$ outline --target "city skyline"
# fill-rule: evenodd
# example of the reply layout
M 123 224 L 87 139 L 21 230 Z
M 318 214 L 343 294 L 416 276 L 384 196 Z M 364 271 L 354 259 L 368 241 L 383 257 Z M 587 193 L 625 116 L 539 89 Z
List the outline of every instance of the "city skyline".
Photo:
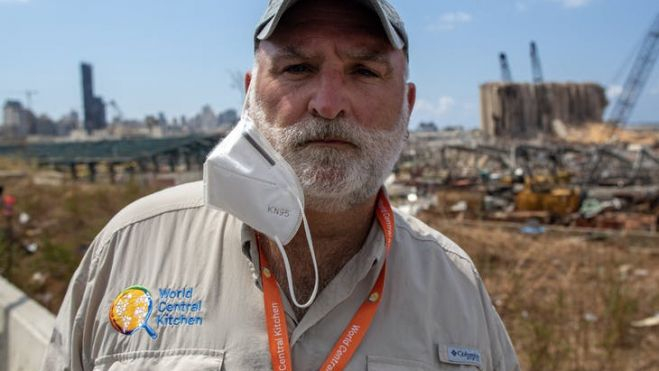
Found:
M 261 14 L 265 0 L 251 0 L 242 2 L 199 0 L 193 4 L 174 1 L 91 3 L 80 0 L 0 0 L 0 46 L 8 51 L 0 60 L 0 101 L 19 100 L 36 113 L 58 118 L 74 110 L 83 113 L 78 64 L 84 60 L 94 66 L 94 89 L 107 102 L 116 102 L 126 118 L 139 119 L 162 112 L 169 118 L 196 115 L 207 103 L 216 111 L 241 108 L 241 92 L 236 86 L 236 74 L 242 75 L 252 64 L 252 29 Z M 506 52 L 515 82 L 532 80 L 529 41 L 536 40 L 546 81 L 596 82 L 606 87 L 611 99 L 618 94 L 631 64 L 633 51 L 637 49 L 659 7 L 650 0 L 640 0 L 634 3 L 611 0 L 511 0 L 493 4 L 475 0 L 436 2 L 392 0 L 404 17 L 410 38 L 411 80 L 418 85 L 418 102 L 411 121 L 414 128 L 422 121 L 434 121 L 439 127 L 459 125 L 469 128 L 480 127 L 479 84 L 500 79 L 498 52 Z M 632 122 L 659 122 L 659 68 L 655 68 L 631 118 Z M 31 91 L 29 102 L 24 91 Z

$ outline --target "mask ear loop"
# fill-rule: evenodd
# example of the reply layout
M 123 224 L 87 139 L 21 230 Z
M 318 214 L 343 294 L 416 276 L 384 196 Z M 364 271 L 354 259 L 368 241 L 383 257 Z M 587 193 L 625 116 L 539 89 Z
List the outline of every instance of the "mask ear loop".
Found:
M 304 309 L 310 306 L 316 298 L 319 285 L 319 276 L 317 263 L 309 226 L 304 213 L 304 209 L 299 198 L 295 197 L 301 210 L 303 223 L 307 241 L 313 264 L 315 277 L 315 284 L 311 295 L 308 301 L 301 305 L 297 300 L 293 284 L 292 272 L 290 266 L 289 260 L 281 242 L 277 236 L 274 237 L 275 242 L 278 249 L 283 258 L 287 279 L 289 292 L 291 299 L 296 307 Z M 288 191 L 292 193 L 289 188 Z
M 245 95 L 243 102 L 240 116 L 241 120 L 244 119 L 250 119 L 248 114 L 247 111 L 247 107 L 249 103 L 249 100 L 252 88 L 253 83 L 250 83 L 246 90 Z
M 304 309 L 310 306 L 317 296 L 319 284 L 319 276 L 317 263 L 309 226 L 304 211 L 304 207 L 299 199 L 294 192 L 287 188 L 287 192 L 291 193 L 296 200 L 301 211 L 303 223 L 309 250 L 312 260 L 314 271 L 314 287 L 311 295 L 308 301 L 301 305 L 297 300 L 293 284 L 292 272 L 288 257 L 280 240 L 277 236 L 274 236 L 274 240 L 279 251 L 283 258 L 287 279 L 289 292 L 291 299 L 296 307 Z M 241 119 L 249 119 L 247 111 L 247 107 L 252 88 L 252 84 L 250 84 L 246 92 L 241 114 Z

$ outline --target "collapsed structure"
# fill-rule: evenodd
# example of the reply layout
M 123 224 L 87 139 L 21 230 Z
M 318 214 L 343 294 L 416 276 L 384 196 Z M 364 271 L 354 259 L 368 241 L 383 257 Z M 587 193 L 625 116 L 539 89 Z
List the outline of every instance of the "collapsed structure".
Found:
M 561 129 L 563 124 L 570 126 L 581 126 L 588 122 L 602 122 L 604 111 L 608 103 L 603 86 L 593 83 L 541 83 L 537 84 L 527 83 L 510 83 L 495 82 L 482 84 L 480 88 L 481 104 L 481 127 L 486 136 L 495 138 L 530 139 L 542 136 L 553 136 L 556 131 Z

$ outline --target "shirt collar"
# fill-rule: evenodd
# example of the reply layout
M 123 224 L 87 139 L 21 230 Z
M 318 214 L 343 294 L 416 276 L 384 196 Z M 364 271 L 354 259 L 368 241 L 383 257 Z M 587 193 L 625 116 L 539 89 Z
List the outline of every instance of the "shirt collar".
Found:
M 363 278 L 366 272 L 383 260 L 386 250 L 384 243 L 384 236 L 378 223 L 377 218 L 373 217 L 373 221 L 366 239 L 362 247 L 344 267 L 349 267 L 354 278 L 358 279 Z M 243 253 L 250 262 L 250 266 L 254 280 L 258 287 L 261 288 L 260 275 L 260 265 L 258 247 L 257 249 L 255 230 L 245 223 L 241 221 L 241 244 Z M 340 275 L 346 269 L 342 269 L 339 273 Z

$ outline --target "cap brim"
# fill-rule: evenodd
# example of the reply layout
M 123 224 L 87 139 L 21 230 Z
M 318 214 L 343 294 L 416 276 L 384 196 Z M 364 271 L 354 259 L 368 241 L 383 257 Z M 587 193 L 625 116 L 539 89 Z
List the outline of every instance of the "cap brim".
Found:
M 387 14 L 387 12 L 391 13 L 391 9 L 385 9 L 385 5 L 379 1 L 375 0 L 359 0 L 363 3 L 370 6 L 375 12 L 378 16 L 391 44 L 397 49 L 404 49 L 406 43 L 401 37 L 396 29 L 389 19 L 390 15 Z
M 261 40 L 265 40 L 269 38 L 275 30 L 284 13 L 298 0 L 275 0 L 270 3 L 260 23 L 261 29 L 257 28 L 256 39 Z
M 299 0 L 278 0 L 273 1 L 274 5 L 270 5 L 260 24 L 262 25 L 259 29 L 258 27 L 255 36 L 257 40 L 266 40 L 273 34 L 278 24 L 285 13 L 289 8 Z M 406 45 L 405 41 L 401 36 L 396 28 L 389 19 L 392 13 L 395 14 L 394 9 L 388 9 L 386 5 L 377 0 L 357 0 L 372 9 L 377 15 L 390 42 L 395 49 L 404 49 Z

